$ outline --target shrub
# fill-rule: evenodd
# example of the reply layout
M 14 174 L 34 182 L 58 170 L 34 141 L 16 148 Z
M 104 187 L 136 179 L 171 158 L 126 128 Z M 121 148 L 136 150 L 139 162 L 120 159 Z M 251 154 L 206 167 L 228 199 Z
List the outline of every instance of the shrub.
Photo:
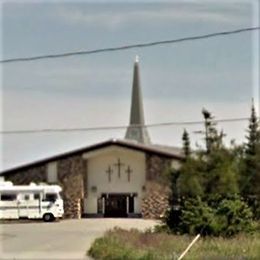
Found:
M 121 259 L 128 260 L 137 259 L 138 257 L 135 253 L 135 251 L 130 248 L 125 244 L 121 242 L 118 238 L 113 236 L 109 237 L 106 236 L 101 238 L 96 239 L 94 243 L 90 249 L 87 253 L 95 259 L 111 260 L 114 259 L 120 260 Z
M 186 233 L 194 235 L 200 233 L 204 235 L 211 235 L 215 233 L 216 233 L 215 213 L 214 209 L 208 206 L 206 202 L 203 202 L 199 197 L 195 199 L 188 199 L 185 201 L 181 215 L 180 230 L 181 233 Z
M 175 233 L 185 233 L 194 235 L 199 233 L 203 235 L 226 236 L 232 236 L 240 232 L 248 232 L 253 231 L 253 215 L 251 210 L 246 203 L 237 196 L 233 196 L 229 198 L 222 198 L 218 195 L 213 197 L 209 197 L 205 202 L 199 197 L 186 199 L 179 210 L 180 217 L 179 218 L 179 222 L 175 223 L 176 217 L 176 213 L 173 208 L 168 212 L 164 221 L 170 230 Z
M 154 226 L 153 230 L 149 230 L 148 232 L 148 230 L 145 232 L 156 233 L 167 233 L 167 234 L 171 233 L 171 229 L 165 224 L 158 224 Z
M 216 213 L 216 217 L 218 220 L 220 228 L 220 234 L 225 236 L 229 236 L 234 235 L 240 232 L 249 232 L 253 230 L 253 215 L 251 210 L 246 203 L 236 196 L 235 198 L 231 198 L 223 199 L 218 206 Z

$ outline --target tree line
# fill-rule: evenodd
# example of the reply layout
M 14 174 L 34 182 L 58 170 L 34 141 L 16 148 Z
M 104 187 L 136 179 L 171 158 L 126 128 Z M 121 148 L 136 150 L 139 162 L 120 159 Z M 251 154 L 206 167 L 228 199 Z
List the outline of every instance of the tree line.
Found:
M 201 110 L 204 121 L 204 129 L 202 132 L 204 136 L 205 148 L 200 148 L 193 152 L 190 146 L 190 139 L 188 131 L 185 129 L 182 136 L 183 146 L 183 151 L 185 158 L 182 166 L 178 169 L 171 169 L 170 173 L 171 187 L 171 195 L 168 202 L 170 206 L 165 218 L 165 222 L 171 230 L 187 233 L 195 233 L 202 230 L 208 234 L 220 235 L 232 235 L 240 231 L 251 229 L 253 220 L 258 220 L 260 217 L 260 124 L 256 114 L 254 105 L 252 105 L 248 127 L 246 130 L 246 142 L 238 146 L 233 140 L 229 147 L 224 144 L 223 139 L 225 135 L 223 131 L 219 131 L 214 120 L 214 116 L 206 109 Z

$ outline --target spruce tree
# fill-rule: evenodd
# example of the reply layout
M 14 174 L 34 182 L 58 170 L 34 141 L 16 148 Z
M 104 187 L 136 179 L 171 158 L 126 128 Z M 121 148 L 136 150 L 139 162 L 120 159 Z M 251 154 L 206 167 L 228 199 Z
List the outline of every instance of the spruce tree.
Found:
M 259 132 L 259 123 L 257 119 L 255 108 L 253 104 L 252 103 L 251 111 L 251 115 L 249 121 L 248 132 L 247 141 L 245 149 L 245 154 L 248 158 L 252 156 L 255 156 L 257 152 L 257 147 L 259 143 L 260 139 Z
M 204 118 L 205 134 L 206 152 L 208 154 L 214 149 L 220 148 L 222 145 L 223 136 L 224 136 L 223 132 L 221 130 L 220 135 L 218 132 L 216 128 L 216 123 L 214 122 L 214 118 L 210 112 L 204 108 L 203 107 L 202 112 Z
M 185 128 L 182 136 L 183 146 L 183 152 L 185 156 L 185 158 L 188 158 L 189 157 L 191 152 L 190 145 L 190 140 L 189 135 L 186 129 Z
M 183 144 L 182 148 L 185 156 L 185 160 L 180 169 L 180 175 L 178 181 L 178 185 L 180 192 L 179 192 L 181 197 L 194 197 L 202 195 L 203 193 L 201 174 L 202 169 L 203 167 L 203 163 L 198 153 L 196 158 L 192 157 L 191 155 L 190 140 L 189 135 L 186 129 L 185 128 L 182 137 L 182 144 Z
M 259 162 L 260 154 L 260 136 L 259 121 L 258 121 L 254 105 L 252 104 L 250 117 L 249 122 L 248 131 L 247 129 L 248 134 L 246 137 L 247 141 L 245 145 L 244 162 L 241 168 L 242 168 L 241 172 L 240 189 L 244 197 L 249 198 L 253 198 L 258 200 L 259 203 L 260 199 L 260 192 L 259 188 L 260 174 L 260 160 Z
M 202 172 L 204 181 L 204 190 L 206 194 L 220 194 L 225 195 L 235 193 L 238 191 L 236 171 L 234 167 L 233 156 L 229 149 L 226 148 L 223 143 L 223 139 L 224 135 L 223 131 L 218 132 L 214 118 L 211 113 L 207 110 L 203 108 L 202 113 L 204 118 L 205 132 L 206 152 L 206 156 L 204 157 L 205 171 Z

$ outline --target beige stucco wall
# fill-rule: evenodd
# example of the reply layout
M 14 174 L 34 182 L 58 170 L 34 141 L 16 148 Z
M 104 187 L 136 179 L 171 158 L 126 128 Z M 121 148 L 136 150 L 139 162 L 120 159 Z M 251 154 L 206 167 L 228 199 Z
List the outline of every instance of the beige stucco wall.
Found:
M 145 184 L 145 177 L 146 165 L 145 156 L 143 153 L 113 146 L 102 150 L 97 153 L 83 155 L 88 161 L 87 170 L 88 178 L 87 186 L 88 196 L 84 201 L 84 213 L 91 214 L 97 213 L 97 200 L 101 195 L 103 193 L 137 193 L 138 195 L 135 199 L 135 213 L 141 213 L 141 205 L 144 194 L 143 188 Z M 124 164 L 121 169 L 121 177 L 118 176 L 118 169 L 115 165 L 119 159 Z M 113 171 L 111 175 L 111 181 L 109 182 L 107 170 L 110 165 Z M 132 170 L 129 183 L 126 170 L 129 165 Z M 96 187 L 96 191 L 93 191 L 93 187 Z

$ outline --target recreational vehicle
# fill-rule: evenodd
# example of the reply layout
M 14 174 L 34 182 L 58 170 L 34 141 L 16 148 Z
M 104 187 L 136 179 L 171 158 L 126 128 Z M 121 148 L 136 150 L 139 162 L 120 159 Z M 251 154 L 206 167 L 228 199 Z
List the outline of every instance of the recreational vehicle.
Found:
M 61 187 L 57 185 L 49 185 L 43 184 L 37 185 L 33 183 L 29 185 L 15 185 L 11 182 L 0 182 L 0 219 L 17 219 L 21 218 L 36 219 L 42 219 L 47 222 L 55 220 L 56 218 L 60 218 L 64 215 L 63 201 L 60 195 Z

